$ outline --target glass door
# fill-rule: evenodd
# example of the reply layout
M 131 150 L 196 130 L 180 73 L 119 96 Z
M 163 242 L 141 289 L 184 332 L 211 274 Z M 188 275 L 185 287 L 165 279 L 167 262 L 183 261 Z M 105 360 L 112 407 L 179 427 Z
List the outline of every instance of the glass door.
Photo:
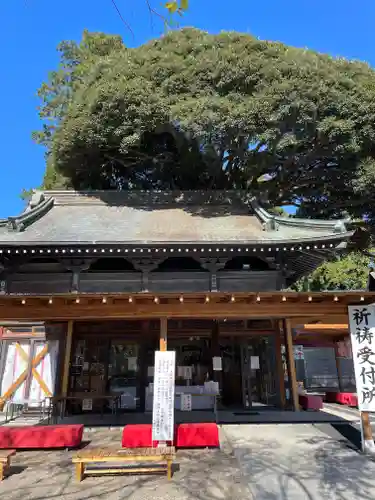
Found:
M 276 368 L 274 342 L 273 336 L 257 337 L 245 341 L 241 343 L 241 359 L 242 381 L 242 398 L 244 408 L 252 408 L 254 404 L 263 405 L 274 405 L 277 399 L 276 382 Z
M 120 395 L 119 408 L 123 410 L 137 410 L 140 406 L 141 380 L 140 367 L 140 348 L 138 344 L 123 340 L 111 340 L 108 369 L 108 392 L 111 394 L 116 394 Z

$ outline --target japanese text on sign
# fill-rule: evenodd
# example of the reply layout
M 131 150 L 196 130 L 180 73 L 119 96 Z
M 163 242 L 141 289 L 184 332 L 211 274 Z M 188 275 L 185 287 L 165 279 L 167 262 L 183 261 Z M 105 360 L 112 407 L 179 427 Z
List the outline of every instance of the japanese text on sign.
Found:
M 180 407 L 181 411 L 192 411 L 192 395 L 190 394 L 181 394 L 180 397 Z
M 155 351 L 154 381 L 153 411 L 152 418 L 152 441 L 173 441 L 174 427 L 174 407 L 175 373 L 175 351 L 165 351 L 167 352 Z
M 364 306 L 348 306 L 352 351 L 358 398 L 358 403 L 360 411 L 375 411 L 375 315 L 375 304 Z

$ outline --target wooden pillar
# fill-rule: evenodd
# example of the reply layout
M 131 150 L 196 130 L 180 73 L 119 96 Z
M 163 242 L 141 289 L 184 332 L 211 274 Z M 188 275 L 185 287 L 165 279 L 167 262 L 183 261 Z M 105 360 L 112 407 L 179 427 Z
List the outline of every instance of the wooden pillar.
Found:
M 160 351 L 167 351 L 167 325 L 168 321 L 167 318 L 161 318 L 160 321 L 160 336 L 159 347 Z
M 63 369 L 61 392 L 62 396 L 67 396 L 69 380 L 69 373 L 72 345 L 73 327 L 74 323 L 72 319 L 68 323 L 67 334 L 66 338 L 65 349 Z
M 289 382 L 292 399 L 294 411 L 299 411 L 298 385 L 297 384 L 296 372 L 294 359 L 292 331 L 291 324 L 289 319 L 283 320 L 285 340 L 285 346 L 286 350 L 287 360 L 289 371 Z
M 143 320 L 140 325 L 140 330 L 141 338 L 139 343 L 140 347 L 139 365 L 140 375 L 140 393 L 139 397 L 140 405 L 140 409 L 143 413 L 145 411 L 146 401 L 146 397 L 147 375 L 147 351 L 148 343 L 150 340 L 150 320 Z
M 284 370 L 282 358 L 281 345 L 281 331 L 280 326 L 281 325 L 277 324 L 275 330 L 275 351 L 276 369 L 276 373 L 277 381 L 279 389 L 279 401 L 281 409 L 285 409 L 286 404 L 285 393 L 285 387 Z
M 365 411 L 360 412 L 361 417 L 362 437 L 362 452 L 369 452 L 373 455 L 375 449 L 372 431 L 369 412 Z
M 340 392 L 343 392 L 342 381 L 342 373 L 340 357 L 337 355 L 339 354 L 338 349 L 338 345 L 336 341 L 335 344 L 335 357 L 336 367 L 338 379 L 338 388 Z
M 222 371 L 213 371 L 213 357 L 220 357 L 221 355 L 220 349 L 219 334 L 219 322 L 215 319 L 212 324 L 211 339 L 211 364 L 210 375 L 214 381 L 219 382 L 219 388 L 222 389 Z

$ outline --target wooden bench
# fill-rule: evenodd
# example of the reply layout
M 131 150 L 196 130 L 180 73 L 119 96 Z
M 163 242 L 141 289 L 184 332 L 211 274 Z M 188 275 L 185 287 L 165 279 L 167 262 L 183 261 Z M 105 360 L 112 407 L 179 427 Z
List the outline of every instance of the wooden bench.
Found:
M 4 480 L 5 472 L 9 469 L 10 465 L 10 458 L 16 454 L 16 450 L 12 449 L 7 449 L 9 450 L 0 450 L 0 481 Z
M 144 448 L 122 449 L 100 449 L 96 448 L 83 450 L 76 453 L 72 460 L 76 467 L 76 478 L 79 482 L 82 481 L 85 475 L 90 475 L 132 473 L 141 473 L 166 471 L 168 480 L 172 479 L 172 465 L 175 454 L 175 447 L 161 447 L 159 448 Z M 118 463 L 127 462 L 140 462 L 144 464 L 151 462 L 167 463 L 165 469 L 136 464 L 134 467 L 119 468 L 121 467 L 95 468 L 86 468 L 87 464 L 102 463 L 109 463 Z

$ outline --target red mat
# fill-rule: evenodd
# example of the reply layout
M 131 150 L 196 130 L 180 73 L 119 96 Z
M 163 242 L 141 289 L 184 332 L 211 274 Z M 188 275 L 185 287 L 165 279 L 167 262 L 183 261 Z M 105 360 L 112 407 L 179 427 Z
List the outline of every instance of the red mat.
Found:
M 353 407 L 357 407 L 358 405 L 358 400 L 357 395 L 356 393 L 334 392 L 327 392 L 325 396 L 325 401 L 328 402 L 340 403 L 341 404 Z
M 187 448 L 220 447 L 218 428 L 215 423 L 187 423 L 185 424 L 180 424 L 177 429 L 176 448 Z
M 337 393 L 337 402 L 348 406 L 354 407 L 358 406 L 358 399 L 356 394 L 354 393 Z
M 217 424 L 211 423 L 188 423 L 178 425 L 175 429 L 175 438 L 173 442 L 166 442 L 170 446 L 174 445 L 178 448 L 195 448 L 220 447 L 218 429 Z M 158 445 L 158 442 L 152 442 L 152 424 L 135 424 L 133 425 L 126 425 L 123 430 L 122 437 L 122 447 L 127 448 L 150 447 Z
M 312 410 L 317 411 L 323 408 L 323 403 L 322 398 L 321 396 L 313 395 L 309 395 L 305 394 L 307 395 L 299 395 L 299 403 L 304 410 Z
M 156 441 L 152 443 L 152 424 L 129 424 L 124 427 L 122 435 L 122 448 L 137 448 L 157 446 L 158 442 Z M 168 446 L 172 446 L 174 443 L 168 442 Z
M 51 425 L 49 426 L 36 426 L 14 427 L 0 427 L 0 449 L 27 449 L 60 448 L 75 448 L 81 445 L 84 427 L 83 425 Z

